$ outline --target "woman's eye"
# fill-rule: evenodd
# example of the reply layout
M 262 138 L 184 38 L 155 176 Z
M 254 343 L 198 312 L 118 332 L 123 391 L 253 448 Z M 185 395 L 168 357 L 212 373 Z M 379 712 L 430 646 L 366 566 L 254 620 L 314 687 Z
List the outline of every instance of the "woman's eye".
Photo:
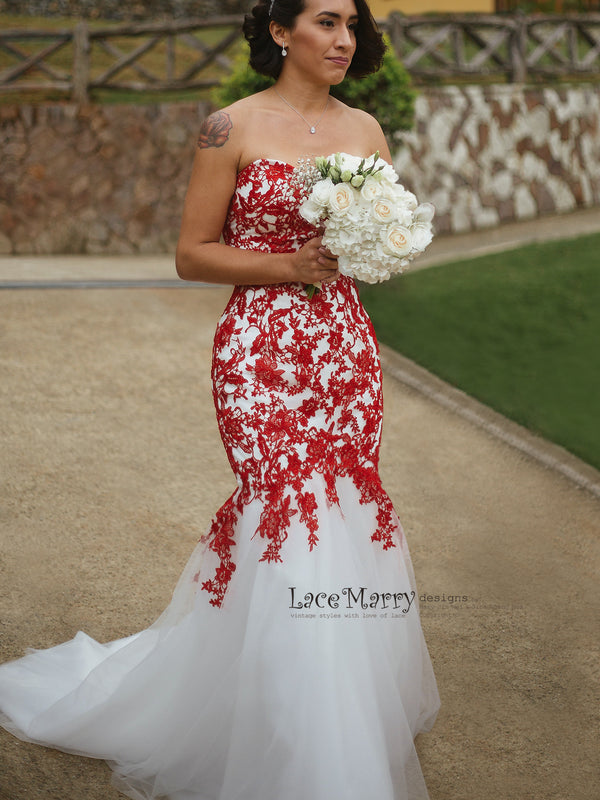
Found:
M 336 27 L 334 21 L 329 19 L 325 19 L 320 21 L 320 25 L 325 27 L 330 28 Z M 357 32 L 358 23 L 352 23 L 348 25 L 348 30 L 353 34 Z

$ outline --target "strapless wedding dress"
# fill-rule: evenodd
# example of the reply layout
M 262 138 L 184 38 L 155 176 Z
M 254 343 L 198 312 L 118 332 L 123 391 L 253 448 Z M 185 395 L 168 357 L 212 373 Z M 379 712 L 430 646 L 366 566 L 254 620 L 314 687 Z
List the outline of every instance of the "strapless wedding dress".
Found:
M 351 279 L 342 276 L 309 301 L 302 285 L 236 286 L 219 323 L 214 342 L 212 376 L 218 425 L 238 487 L 222 506 L 189 561 L 166 611 L 149 630 L 103 645 L 81 632 L 66 643 L 0 666 L 1 724 L 21 739 L 109 761 L 114 784 L 130 798 L 188 800 L 422 800 L 429 798 L 413 742 L 416 733 L 430 729 L 439 709 L 439 695 L 421 627 L 415 581 L 406 539 L 377 472 L 382 419 L 381 376 L 375 334 Z M 290 164 L 261 158 L 240 172 L 224 230 L 225 241 L 235 247 L 272 252 L 294 251 L 316 233 L 301 217 Z

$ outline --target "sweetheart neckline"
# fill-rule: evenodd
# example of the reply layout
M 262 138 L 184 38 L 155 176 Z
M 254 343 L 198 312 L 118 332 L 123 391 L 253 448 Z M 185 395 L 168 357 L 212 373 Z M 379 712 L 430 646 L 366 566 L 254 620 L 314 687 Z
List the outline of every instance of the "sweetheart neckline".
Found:
M 238 172 L 238 176 L 242 175 L 245 172 L 251 167 L 263 162 L 280 165 L 285 167 L 290 170 L 294 170 L 296 168 L 291 164 L 283 159 L 267 158 L 262 157 L 253 160 L 242 169 Z

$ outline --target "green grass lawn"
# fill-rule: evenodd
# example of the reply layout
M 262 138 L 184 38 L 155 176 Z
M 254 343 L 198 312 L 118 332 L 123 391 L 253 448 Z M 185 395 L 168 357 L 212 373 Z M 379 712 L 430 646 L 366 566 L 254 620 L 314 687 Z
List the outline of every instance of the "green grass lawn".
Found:
M 373 321 L 380 340 L 501 413 L 562 446 L 600 469 L 600 234 L 575 239 L 531 245 L 515 250 L 407 273 L 382 286 L 363 286 L 360 293 Z

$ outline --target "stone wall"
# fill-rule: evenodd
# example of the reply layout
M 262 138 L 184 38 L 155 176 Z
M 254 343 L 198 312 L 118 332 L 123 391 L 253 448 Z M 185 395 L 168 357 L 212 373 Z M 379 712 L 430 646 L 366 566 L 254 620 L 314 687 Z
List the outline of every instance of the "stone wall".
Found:
M 208 109 L 204 104 L 176 103 L 145 106 L 95 106 L 79 109 L 67 103 L 35 107 L 0 105 L 0 253 L 156 253 L 172 251 L 177 240 L 181 212 L 199 127 Z M 436 228 L 438 233 L 490 227 L 505 221 L 528 218 L 600 204 L 600 87 L 587 86 L 575 88 L 527 88 L 508 86 L 429 89 L 418 97 L 416 131 L 403 135 L 404 144 L 394 160 L 402 181 L 422 199 L 433 202 L 437 207 Z
M 0 107 L 0 253 L 105 253 L 166 252 L 172 250 L 177 238 L 183 201 L 189 177 L 199 127 L 207 112 L 205 104 L 182 103 L 145 106 L 94 106 L 80 110 L 71 105 Z
M 539 88 L 514 85 L 448 87 L 426 90 L 417 98 L 415 130 L 402 136 L 404 146 L 394 161 L 402 181 L 420 197 L 436 205 L 436 231 L 457 232 L 497 225 L 506 221 L 525 219 L 600 204 L 600 87 L 590 84 L 575 87 Z

